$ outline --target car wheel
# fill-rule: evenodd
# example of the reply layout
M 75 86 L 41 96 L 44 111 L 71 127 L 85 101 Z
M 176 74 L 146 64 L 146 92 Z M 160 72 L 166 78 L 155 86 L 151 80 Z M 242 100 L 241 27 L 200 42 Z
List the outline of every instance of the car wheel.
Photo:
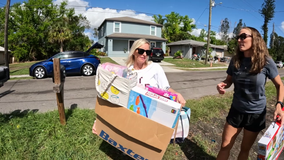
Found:
M 37 79 L 41 79 L 45 77 L 46 75 L 45 69 L 42 67 L 36 67 L 34 71 L 34 75 Z
M 93 74 L 94 70 L 93 66 L 91 65 L 87 64 L 83 66 L 82 69 L 82 74 L 85 76 L 89 76 Z

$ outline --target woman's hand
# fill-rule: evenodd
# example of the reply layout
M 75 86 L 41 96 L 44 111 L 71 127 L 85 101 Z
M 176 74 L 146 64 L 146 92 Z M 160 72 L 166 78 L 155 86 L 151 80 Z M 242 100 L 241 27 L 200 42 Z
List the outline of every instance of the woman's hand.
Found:
M 218 84 L 217 85 L 217 91 L 220 93 L 218 94 L 223 94 L 227 91 L 225 91 L 225 86 L 226 88 L 227 84 L 223 82 L 222 82 Z
M 186 102 L 182 95 L 180 93 L 176 93 L 177 95 L 177 102 L 181 104 L 181 107 L 184 107 Z
M 277 104 L 276 107 L 274 114 L 274 120 L 281 120 L 281 127 L 284 123 L 284 113 L 281 108 L 281 105 L 279 104 Z
M 94 124 L 92 128 L 92 133 L 97 134 L 96 129 L 96 121 L 94 121 Z

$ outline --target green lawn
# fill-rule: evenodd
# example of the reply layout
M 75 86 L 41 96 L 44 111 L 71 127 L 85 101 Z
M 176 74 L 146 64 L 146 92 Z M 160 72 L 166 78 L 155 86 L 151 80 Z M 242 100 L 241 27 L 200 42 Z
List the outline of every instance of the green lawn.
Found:
M 105 63 L 108 62 L 116 64 L 119 64 L 117 63 L 110 58 L 108 57 L 101 57 L 103 56 L 99 57 L 101 61 L 101 63 Z
M 32 62 L 17 63 L 9 64 L 10 74 L 11 75 L 28 75 L 29 73 L 29 67 L 33 64 L 39 61 L 34 61 Z
M 168 58 L 164 58 L 163 62 L 164 61 L 170 63 L 175 64 L 176 67 L 189 68 L 197 68 L 206 67 L 210 67 L 210 63 L 208 62 L 205 66 L 204 61 L 199 61 L 188 59 L 178 59 Z M 212 67 L 224 67 L 227 65 L 223 64 L 214 63 L 213 62 Z
M 111 159 L 120 160 L 130 160 L 130 158 L 123 154 L 117 149 L 103 141 L 91 132 L 92 125 L 96 117 L 94 110 L 75 108 L 77 109 L 70 109 L 65 111 L 67 120 L 67 124 L 63 127 L 60 123 L 58 111 L 55 111 L 43 113 L 38 113 L 26 110 L 22 112 L 16 111 L 9 114 L 0 114 L 0 155 L 1 159 L 79 159 L 102 160 L 107 160 Z M 191 128 L 198 126 L 200 126 L 200 122 L 209 123 L 229 109 L 232 98 L 232 93 L 228 93 L 224 95 L 208 96 L 199 99 L 187 100 L 186 106 L 190 106 L 191 110 Z M 198 134 L 194 134 L 190 136 L 191 141 L 188 141 L 180 145 L 169 145 L 165 154 L 162 160 L 179 160 L 188 158 L 189 155 L 197 155 L 206 159 L 215 159 L 217 152 L 213 150 L 216 148 L 216 144 L 211 143 L 209 144 L 205 139 Z M 274 104 L 276 92 L 274 86 L 271 82 L 267 82 L 266 88 L 267 102 Z

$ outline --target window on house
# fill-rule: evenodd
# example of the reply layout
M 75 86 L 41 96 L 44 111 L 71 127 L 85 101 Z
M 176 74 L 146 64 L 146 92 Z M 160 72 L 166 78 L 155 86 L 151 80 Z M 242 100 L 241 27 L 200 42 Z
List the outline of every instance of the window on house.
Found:
M 151 46 L 151 48 L 156 47 L 156 42 L 150 42 Z
M 104 33 L 104 27 L 102 27 L 100 33 L 101 33 L 101 37 L 103 37 Z
M 150 26 L 150 35 L 151 35 L 155 36 L 156 34 L 156 26 Z
M 119 22 L 114 22 L 114 32 L 117 33 L 121 32 L 121 23 Z

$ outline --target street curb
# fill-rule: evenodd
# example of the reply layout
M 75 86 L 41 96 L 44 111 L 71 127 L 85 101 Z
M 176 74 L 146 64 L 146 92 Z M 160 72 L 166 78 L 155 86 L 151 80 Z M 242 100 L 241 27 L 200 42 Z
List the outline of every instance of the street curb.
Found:
M 10 78 L 19 78 L 26 77 L 30 77 L 30 75 L 10 75 Z

